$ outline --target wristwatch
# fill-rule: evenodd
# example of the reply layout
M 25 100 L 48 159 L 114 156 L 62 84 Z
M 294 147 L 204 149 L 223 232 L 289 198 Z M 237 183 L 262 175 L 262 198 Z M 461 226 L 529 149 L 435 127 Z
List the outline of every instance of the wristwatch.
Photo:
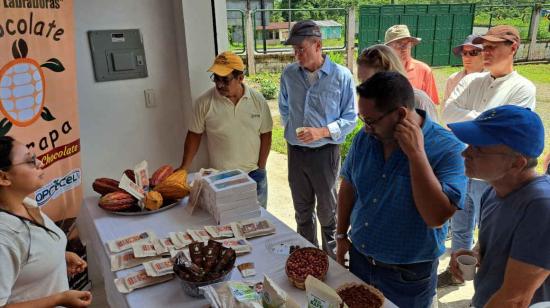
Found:
M 345 239 L 349 236 L 345 233 L 337 233 L 335 236 L 335 237 L 337 240 L 344 239 Z

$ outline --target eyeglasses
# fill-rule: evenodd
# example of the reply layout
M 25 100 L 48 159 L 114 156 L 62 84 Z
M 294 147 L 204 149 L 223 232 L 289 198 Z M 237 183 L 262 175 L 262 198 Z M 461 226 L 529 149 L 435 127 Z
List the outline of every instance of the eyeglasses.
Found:
M 367 120 L 364 115 L 362 115 L 358 113 L 357 115 L 360 120 L 365 124 L 365 126 L 371 127 L 376 123 L 380 121 L 398 109 L 399 108 L 395 108 L 385 113 L 379 117 L 373 120 Z
M 480 55 L 481 53 L 481 51 L 479 50 L 473 50 L 467 51 L 463 50 L 462 52 L 462 56 L 467 57 L 465 56 L 475 57 Z
M 494 155 L 507 156 L 517 156 L 520 154 L 513 152 L 497 152 L 493 153 L 489 152 L 484 152 L 481 147 L 477 146 L 473 146 L 471 145 L 467 148 L 472 151 L 470 153 L 476 156 L 490 156 Z
M 403 42 L 392 42 L 388 44 L 391 47 L 395 49 L 402 50 L 404 50 L 411 46 L 411 42 L 407 40 Z
M 19 165 L 27 164 L 32 165 L 36 167 L 38 167 L 39 162 L 40 162 L 37 158 L 35 154 L 33 154 L 30 159 L 19 163 L 12 164 L 9 166 L 0 167 L 0 170 L 4 170 L 11 167 Z
M 231 77 L 231 79 L 229 76 L 221 77 L 215 74 L 211 74 L 210 77 L 210 78 L 213 82 L 217 84 L 220 83 L 225 84 L 223 85 L 228 85 L 231 81 L 235 79 L 236 78 Z
M 299 48 L 295 46 L 293 46 L 294 53 L 297 54 L 302 54 L 309 48 L 314 44 L 309 44 L 311 45 L 308 45 L 304 47 Z

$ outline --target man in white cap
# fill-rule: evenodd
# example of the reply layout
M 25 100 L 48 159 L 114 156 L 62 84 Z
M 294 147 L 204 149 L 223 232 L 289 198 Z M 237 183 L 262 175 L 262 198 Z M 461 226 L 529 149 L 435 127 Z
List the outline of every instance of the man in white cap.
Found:
M 412 57 L 411 51 L 412 47 L 420 43 L 422 38 L 412 37 L 409 30 L 406 25 L 394 25 L 385 31 L 385 39 L 384 44 L 392 48 L 400 58 L 406 70 L 408 79 L 412 86 L 425 92 L 435 104 L 439 104 L 439 99 L 434 76 L 431 69 L 427 64 Z
M 453 53 L 456 57 L 460 57 L 462 61 L 463 67 L 461 71 L 454 73 L 448 78 L 446 83 L 443 101 L 446 101 L 458 83 L 467 75 L 471 73 L 482 72 L 484 68 L 483 65 L 483 59 L 482 52 L 483 46 L 480 44 L 474 44 L 473 40 L 479 36 L 471 34 L 467 36 L 463 43 L 453 48 Z
M 244 83 L 244 64 L 241 58 L 232 52 L 227 51 L 218 55 L 208 71 L 212 73 L 211 78 L 215 85 L 199 97 L 195 102 L 192 121 L 185 141 L 184 152 L 180 168 L 188 169 L 199 147 L 203 132 L 207 135 L 209 157 L 210 161 L 209 167 L 220 170 L 239 169 L 248 173 L 250 177 L 257 182 L 257 194 L 260 205 L 265 208 L 267 204 L 267 180 L 265 168 L 271 145 L 272 117 L 265 98 L 259 93 Z

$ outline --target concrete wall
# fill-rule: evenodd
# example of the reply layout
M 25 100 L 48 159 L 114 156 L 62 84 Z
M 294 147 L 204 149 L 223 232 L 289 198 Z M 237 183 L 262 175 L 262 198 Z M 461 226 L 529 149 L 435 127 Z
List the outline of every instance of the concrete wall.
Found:
M 123 170 L 144 159 L 148 160 L 151 170 L 165 163 L 179 167 L 192 106 L 192 101 L 211 85 L 206 70 L 215 57 L 210 1 L 180 0 L 151 1 L 147 0 L 75 0 L 74 10 L 76 30 L 77 69 L 82 152 L 83 186 L 85 196 L 92 194 L 91 183 L 96 177 L 108 177 L 119 178 Z M 90 30 L 138 28 L 142 32 L 149 74 L 147 78 L 98 83 L 94 81 L 91 57 L 86 32 Z M 144 89 L 155 89 L 157 108 L 145 108 Z M 218 30 L 220 50 L 227 49 L 226 23 L 222 21 Z M 225 20 L 225 0 L 216 0 L 217 20 Z M 208 164 L 205 150 L 201 148 L 193 168 Z

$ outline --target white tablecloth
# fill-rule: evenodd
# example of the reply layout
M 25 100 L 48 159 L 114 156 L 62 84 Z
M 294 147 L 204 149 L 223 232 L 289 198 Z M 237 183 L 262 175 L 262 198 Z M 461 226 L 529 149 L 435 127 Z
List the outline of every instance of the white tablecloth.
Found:
M 215 224 L 214 219 L 207 213 L 198 208 L 191 217 L 185 209 L 186 199 L 179 205 L 171 209 L 151 215 L 137 216 L 121 216 L 108 213 L 97 206 L 98 197 L 89 197 L 84 200 L 77 223 L 81 238 L 87 245 L 88 252 L 98 263 L 99 271 L 104 280 L 105 290 L 108 302 L 112 308 L 133 307 L 204 307 L 209 303 L 204 299 L 199 299 L 187 296 L 184 292 L 177 277 L 168 282 L 134 291 L 128 294 L 122 294 L 117 291 L 114 282 L 114 278 L 123 277 L 143 266 L 111 273 L 108 248 L 104 245 L 107 241 L 145 230 L 153 230 L 158 237 L 167 237 L 169 232 L 181 231 Z M 268 212 L 262 209 L 262 216 L 267 218 L 275 225 L 277 230 L 276 234 L 249 240 L 253 246 L 252 253 L 238 257 L 236 263 L 254 262 L 256 268 L 258 281 L 263 280 L 264 273 L 272 278 L 300 304 L 304 305 L 306 301 L 305 292 L 294 288 L 287 279 L 284 269 L 287 256 L 276 254 L 270 251 L 269 247 L 276 243 L 291 240 L 298 241 L 304 246 L 309 244 L 306 240 Z M 361 282 L 358 278 L 330 258 L 329 270 L 325 282 L 330 286 L 335 288 L 346 282 L 356 281 Z M 232 280 L 243 280 L 239 272 L 235 267 L 232 273 Z M 386 299 L 385 307 L 397 307 Z

